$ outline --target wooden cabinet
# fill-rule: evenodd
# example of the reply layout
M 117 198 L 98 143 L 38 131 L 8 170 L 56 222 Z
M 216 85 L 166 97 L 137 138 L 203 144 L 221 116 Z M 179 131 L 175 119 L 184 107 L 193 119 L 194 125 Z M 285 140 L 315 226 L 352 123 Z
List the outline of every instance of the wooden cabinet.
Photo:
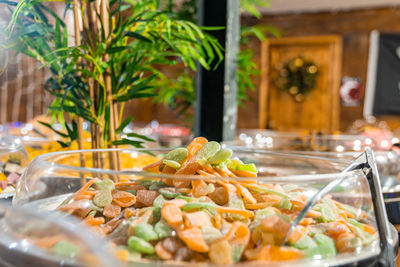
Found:
M 342 50 L 341 36 L 332 35 L 327 36 L 297 37 L 276 39 L 265 41 L 262 45 L 262 53 L 261 64 L 262 74 L 259 99 L 259 127 L 263 129 L 268 128 L 283 131 L 311 130 L 329 133 L 339 129 L 339 109 L 340 101 L 339 90 L 341 78 Z M 280 67 L 288 61 L 299 56 L 314 62 L 318 68 L 318 72 L 314 89 L 306 96 L 304 101 L 300 102 L 295 101 L 293 96 L 277 87 L 276 82 L 277 73 Z

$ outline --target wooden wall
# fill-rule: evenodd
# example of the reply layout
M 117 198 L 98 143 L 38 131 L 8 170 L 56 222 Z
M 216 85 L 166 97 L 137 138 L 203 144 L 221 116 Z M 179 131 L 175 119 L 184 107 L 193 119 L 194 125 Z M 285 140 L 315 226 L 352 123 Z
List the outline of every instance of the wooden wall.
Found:
M 331 13 L 293 14 L 270 16 L 264 16 L 260 21 L 250 18 L 243 18 L 243 24 L 253 25 L 256 24 L 271 25 L 279 28 L 283 36 L 287 37 L 292 36 L 301 36 L 318 35 L 337 34 L 342 36 L 343 42 L 343 57 L 342 76 L 350 76 L 361 77 L 364 89 L 365 85 L 368 59 L 369 39 L 369 35 L 372 30 L 376 29 L 383 32 L 400 32 L 400 9 L 390 8 L 382 8 L 380 9 L 373 9 L 346 11 Z M 258 103 L 254 102 L 247 105 L 247 109 L 240 112 L 239 119 L 239 127 L 244 128 L 253 128 L 257 127 L 257 120 L 254 115 L 257 114 L 258 107 Z M 340 118 L 340 129 L 345 130 L 354 120 L 362 118 L 362 106 L 356 107 L 341 107 Z M 253 39 L 250 45 L 256 54 L 255 59 L 259 65 L 260 56 L 260 42 Z M 257 97 L 258 93 L 254 93 L 252 97 Z M 398 118 L 393 121 L 395 123 L 400 121 Z M 259 78 L 254 81 L 259 84 Z

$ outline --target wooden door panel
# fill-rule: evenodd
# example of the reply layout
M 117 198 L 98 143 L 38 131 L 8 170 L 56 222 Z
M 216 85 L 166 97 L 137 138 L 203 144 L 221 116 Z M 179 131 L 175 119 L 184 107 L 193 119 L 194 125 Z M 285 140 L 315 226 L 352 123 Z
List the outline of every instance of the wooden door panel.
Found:
M 284 38 L 263 44 L 262 71 L 263 72 L 260 99 L 260 128 L 270 128 L 283 131 L 304 130 L 313 130 L 327 132 L 331 132 L 337 129 L 338 125 L 339 87 L 340 81 L 341 53 L 341 46 L 340 37 L 335 36 L 323 37 L 291 38 Z M 303 102 L 296 102 L 291 95 L 286 92 L 281 91 L 276 85 L 276 81 L 277 73 L 284 63 L 298 56 L 302 56 L 307 60 L 313 61 L 317 66 L 319 71 L 316 80 L 315 87 Z

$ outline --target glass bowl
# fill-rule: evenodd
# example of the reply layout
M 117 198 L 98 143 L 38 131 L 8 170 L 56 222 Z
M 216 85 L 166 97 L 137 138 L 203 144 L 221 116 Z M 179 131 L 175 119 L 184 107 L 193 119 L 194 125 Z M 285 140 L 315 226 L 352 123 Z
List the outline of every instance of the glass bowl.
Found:
M 29 163 L 29 158 L 27 153 L 25 149 L 18 140 L 11 138 L 2 137 L 4 138 L 0 138 L 0 180 L 1 198 L 6 198 L 13 195 L 14 189 L 24 169 Z
M 92 234 L 90 230 L 83 230 L 84 227 L 74 217 L 61 217 L 53 213 L 29 209 L 22 207 L 13 207 L 0 203 L 0 233 L 2 238 L 0 240 L 0 262 L 1 266 L 17 267 L 22 266 L 40 267 L 47 266 L 86 266 L 90 267 L 99 266 L 118 266 L 118 261 L 108 252 L 106 243 L 96 235 Z
M 181 198 L 175 200 L 187 203 L 182 208 L 191 224 L 202 223 L 197 219 L 190 220 L 191 212 L 188 206 L 223 196 L 226 191 L 221 184 L 228 183 L 239 188 L 246 186 L 261 199 L 252 206 L 246 201 L 237 203 L 237 194 L 228 194 L 228 201 L 211 207 L 203 203 L 201 208 L 194 208 L 216 220 L 218 213 L 229 225 L 220 228 L 220 234 L 228 235 L 230 222 L 234 223 L 237 219 L 229 208 L 244 210 L 244 206 L 250 213 L 239 213 L 243 222 L 258 227 L 255 220 L 249 219 L 258 214 L 263 218 L 259 210 L 268 208 L 272 205 L 279 209 L 284 225 L 295 220 L 301 209 L 291 210 L 292 208 L 304 205 L 324 187 L 334 181 L 342 181 L 330 190 L 325 203 L 341 203 L 339 207 L 346 207 L 353 218 L 362 218 L 362 221 L 377 229 L 377 233 L 367 246 L 356 245 L 355 251 L 340 253 L 335 256 L 326 258 L 318 252 L 310 258 L 291 261 L 290 264 L 296 266 L 337 266 L 345 264 L 361 265 L 376 260 L 381 254 L 385 240 L 394 240 L 393 233 L 380 239 L 382 232 L 377 228 L 376 211 L 385 218 L 385 214 L 374 205 L 368 180 L 363 171 L 357 170 L 340 173 L 348 165 L 344 162 L 316 157 L 293 155 L 283 153 L 250 151 L 234 149 L 233 155 L 246 163 L 255 163 L 259 171 L 258 178 L 225 178 L 160 174 L 144 172 L 143 167 L 162 158 L 170 150 L 162 149 L 141 150 L 135 149 L 104 149 L 102 150 L 92 150 L 57 152 L 39 156 L 29 165 L 18 185 L 17 193 L 13 201 L 15 205 L 22 205 L 26 208 L 51 211 L 68 208 L 80 187 L 95 178 L 123 181 L 113 185 L 119 190 L 124 190 L 137 196 L 134 209 L 127 211 L 117 219 L 119 226 L 109 236 L 109 239 L 125 244 L 127 236 L 121 235 L 132 222 L 124 223 L 131 212 L 138 214 L 151 210 L 152 218 L 150 224 L 159 217 L 165 202 L 172 197 Z M 139 266 L 156 264 L 164 266 L 177 265 L 186 265 L 187 262 L 139 260 L 137 258 L 130 262 L 130 266 Z M 122 166 L 118 171 L 110 169 L 110 155 L 117 155 L 121 158 L 130 158 L 129 164 Z M 191 195 L 194 191 L 189 189 L 196 181 L 207 184 L 207 190 L 203 198 Z M 195 265 L 203 266 L 211 264 L 195 261 L 204 258 L 207 253 L 179 254 L 180 259 L 193 259 Z M 85 213 L 93 211 L 90 197 L 82 197 Z M 289 262 L 251 262 L 265 266 L 286 266 Z M 104 168 L 93 168 L 93 159 L 100 159 Z M 85 167 L 75 167 L 81 158 L 85 159 Z M 181 235 L 180 230 L 170 232 L 171 236 Z M 316 208 L 323 212 L 324 206 L 319 202 Z M 243 246 L 233 251 L 240 256 Z M 237 262 L 238 267 L 250 262 Z M 300 195 L 302 199 L 299 203 L 294 201 Z M 113 221 L 115 217 L 101 226 L 107 228 L 107 223 Z M 267 200 L 274 194 L 276 200 Z M 171 189 L 171 183 L 177 187 Z M 218 254 L 218 249 L 211 250 Z M 183 188 L 179 187 L 183 184 L 187 185 Z M 286 198 L 290 200 L 288 204 Z
M 368 147 L 374 149 L 376 163 L 379 173 L 388 216 L 391 222 L 395 224 L 400 224 L 400 154 L 394 150 L 383 150 L 382 147 L 388 147 L 389 145 L 384 146 L 381 144 L 377 145 L 373 138 L 360 135 L 311 135 L 296 133 L 289 133 L 264 130 L 245 130 L 240 133 L 235 141 L 224 144 L 229 147 L 241 147 L 250 149 L 271 150 L 281 149 L 286 153 L 290 153 L 328 158 L 345 162 L 350 162 L 356 158 Z M 392 144 L 398 142 L 398 139 L 391 139 Z

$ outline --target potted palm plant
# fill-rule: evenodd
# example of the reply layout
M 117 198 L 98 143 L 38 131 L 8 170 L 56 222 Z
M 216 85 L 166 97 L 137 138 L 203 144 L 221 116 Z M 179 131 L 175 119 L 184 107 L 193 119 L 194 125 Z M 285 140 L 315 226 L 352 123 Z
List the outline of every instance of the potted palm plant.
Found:
M 8 37 L 6 48 L 12 48 L 39 61 L 52 72 L 52 76 L 47 80 L 45 88 L 55 98 L 48 110 L 65 126 L 65 131 L 58 131 L 49 124 L 44 124 L 62 136 L 66 140 L 58 142 L 63 146 L 68 146 L 76 139 L 82 148 L 83 141 L 82 128 L 83 119 L 90 123 L 92 148 L 103 148 L 129 144 L 136 147 L 142 147 L 142 143 L 150 139 L 135 133 L 128 134 L 128 138 L 117 137 L 133 118 L 129 117 L 123 120 L 125 103 L 135 98 L 147 98 L 155 95 L 155 86 L 165 79 L 158 77 L 163 74 L 158 70 L 159 66 L 182 63 L 190 69 L 195 71 L 197 62 L 207 69 L 222 60 L 221 47 L 215 38 L 206 33 L 192 22 L 178 18 L 171 13 L 162 9 L 162 2 L 155 0 L 103 0 L 99 1 L 81 0 L 61 0 L 65 9 L 64 16 L 60 16 L 46 5 L 51 1 L 39 0 L 24 0 L 20 1 L 0 0 L 11 8 L 12 15 L 9 25 L 5 30 Z M 74 18 L 75 41 L 71 42 L 66 19 L 72 10 Z M 110 158 L 113 166 L 118 166 L 118 154 Z M 101 159 L 94 161 L 95 166 L 101 166 Z

